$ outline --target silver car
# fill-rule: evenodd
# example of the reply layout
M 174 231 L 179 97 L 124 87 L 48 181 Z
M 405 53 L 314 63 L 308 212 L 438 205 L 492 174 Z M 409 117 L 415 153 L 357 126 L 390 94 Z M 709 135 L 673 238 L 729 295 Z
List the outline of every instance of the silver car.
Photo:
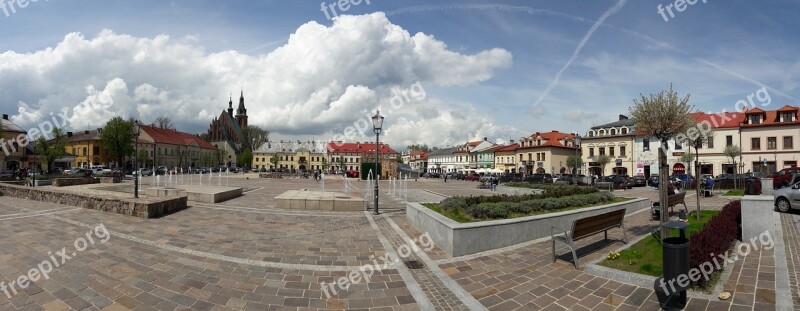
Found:
M 787 187 L 780 189 L 774 191 L 773 195 L 776 207 L 778 211 L 783 212 L 788 212 L 792 209 L 796 209 L 800 208 L 800 175 L 795 175 L 791 183 L 792 187 Z

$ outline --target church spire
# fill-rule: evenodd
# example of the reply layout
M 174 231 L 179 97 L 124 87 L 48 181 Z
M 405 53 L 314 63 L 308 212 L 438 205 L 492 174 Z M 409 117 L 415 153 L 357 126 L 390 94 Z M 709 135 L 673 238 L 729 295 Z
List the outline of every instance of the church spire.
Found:
M 230 96 L 229 102 L 229 106 L 227 110 L 228 114 L 231 116 L 233 116 L 232 99 L 232 96 Z
M 247 115 L 245 106 L 244 102 L 243 91 L 242 89 L 241 95 L 239 100 L 239 104 L 236 113 L 237 116 L 245 116 Z

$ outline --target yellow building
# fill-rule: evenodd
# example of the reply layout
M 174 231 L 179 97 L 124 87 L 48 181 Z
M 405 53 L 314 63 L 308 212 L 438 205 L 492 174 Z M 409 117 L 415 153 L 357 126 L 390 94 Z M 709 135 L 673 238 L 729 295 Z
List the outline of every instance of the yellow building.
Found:
M 100 137 L 101 129 L 95 130 L 87 130 L 80 132 L 66 132 L 66 145 L 65 150 L 71 160 L 69 164 L 64 166 L 87 168 L 94 166 L 105 166 L 111 168 L 119 167 L 115 160 L 103 146 Z M 61 162 L 57 162 L 56 166 L 59 166 Z
M 515 152 L 517 159 L 518 171 L 526 176 L 535 173 L 548 173 L 553 174 L 568 173 L 567 162 L 567 157 L 578 154 L 574 144 L 575 134 L 561 133 L 557 131 L 550 132 L 542 133 L 537 132 L 528 137 L 524 137 L 520 139 L 519 146 Z
M 311 141 L 303 142 L 299 141 L 295 142 L 281 142 L 269 142 L 264 145 L 253 153 L 253 157 L 252 168 L 271 170 L 303 171 L 316 170 L 323 170 L 328 163 L 326 158 L 325 149 L 325 144 Z M 277 157 L 278 162 L 274 163 L 272 157 Z

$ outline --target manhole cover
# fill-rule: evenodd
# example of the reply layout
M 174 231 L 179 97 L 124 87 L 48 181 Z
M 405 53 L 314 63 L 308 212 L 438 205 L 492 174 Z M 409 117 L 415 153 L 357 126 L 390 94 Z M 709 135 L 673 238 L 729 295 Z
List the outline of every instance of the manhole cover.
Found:
M 419 261 L 412 260 L 410 261 L 404 261 L 405 266 L 409 268 L 410 269 L 420 269 L 424 268 L 424 264 Z

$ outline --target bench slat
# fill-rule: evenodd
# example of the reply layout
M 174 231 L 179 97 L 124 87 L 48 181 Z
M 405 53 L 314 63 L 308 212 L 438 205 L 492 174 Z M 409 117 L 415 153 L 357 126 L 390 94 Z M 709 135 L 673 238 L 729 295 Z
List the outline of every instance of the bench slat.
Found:
M 572 232 L 571 237 L 574 242 L 581 239 L 612 228 L 620 227 L 624 218 L 625 213 L 625 209 L 618 210 L 577 220 L 573 222 Z

